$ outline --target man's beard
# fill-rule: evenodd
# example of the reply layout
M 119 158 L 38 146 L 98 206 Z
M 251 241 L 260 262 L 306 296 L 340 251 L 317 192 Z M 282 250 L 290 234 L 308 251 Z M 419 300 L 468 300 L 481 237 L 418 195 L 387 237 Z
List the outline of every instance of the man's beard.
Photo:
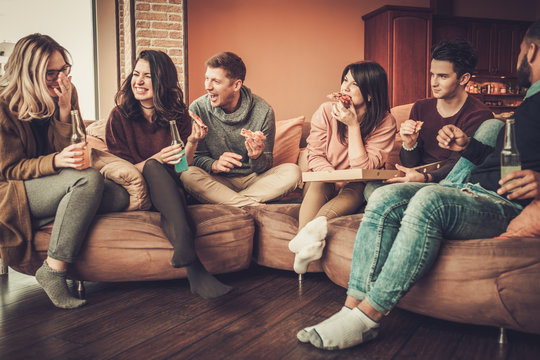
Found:
M 531 69 L 530 65 L 527 61 L 527 60 L 526 56 L 524 56 L 517 70 L 517 81 L 518 85 L 522 87 L 529 88 L 531 85 L 530 76 L 531 78 Z

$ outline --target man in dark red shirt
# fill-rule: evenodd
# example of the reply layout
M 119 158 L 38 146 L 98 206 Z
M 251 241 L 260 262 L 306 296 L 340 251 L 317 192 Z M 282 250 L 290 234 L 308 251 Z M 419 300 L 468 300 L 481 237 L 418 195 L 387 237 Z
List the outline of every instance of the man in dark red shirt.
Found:
M 436 138 L 438 132 L 443 126 L 451 124 L 460 128 L 469 136 L 473 136 L 478 127 L 486 120 L 493 118 L 493 114 L 486 105 L 468 94 L 465 89 L 477 62 L 476 52 L 467 41 L 446 41 L 435 46 L 430 54 L 432 58 L 430 72 L 433 98 L 419 100 L 414 104 L 410 114 L 410 119 L 403 122 L 400 128 L 400 135 L 403 141 L 400 157 L 403 166 L 396 165 L 397 169 L 404 172 L 406 176 L 390 179 L 387 183 L 404 182 L 438 182 L 445 178 L 459 158 L 459 154 L 439 147 Z M 438 169 L 427 173 L 421 173 L 409 168 L 444 160 L 445 164 Z M 419 126 L 418 121 L 422 122 L 420 130 Z

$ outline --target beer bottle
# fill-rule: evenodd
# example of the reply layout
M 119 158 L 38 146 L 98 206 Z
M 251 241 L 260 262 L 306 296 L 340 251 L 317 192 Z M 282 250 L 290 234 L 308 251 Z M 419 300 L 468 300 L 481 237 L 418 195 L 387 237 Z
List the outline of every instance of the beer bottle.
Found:
M 85 143 L 86 141 L 86 135 L 83 129 L 83 124 L 79 114 L 79 110 L 71 110 L 71 117 L 72 129 L 71 142 L 72 144 Z M 83 149 L 82 164 L 77 168 L 80 170 L 90 167 L 90 148 L 86 145 L 84 151 Z
M 504 145 L 500 155 L 501 173 L 501 178 L 503 178 L 509 173 L 517 170 L 521 170 L 521 164 L 519 152 L 517 146 L 515 132 L 515 121 L 512 117 L 506 120 L 504 143 Z

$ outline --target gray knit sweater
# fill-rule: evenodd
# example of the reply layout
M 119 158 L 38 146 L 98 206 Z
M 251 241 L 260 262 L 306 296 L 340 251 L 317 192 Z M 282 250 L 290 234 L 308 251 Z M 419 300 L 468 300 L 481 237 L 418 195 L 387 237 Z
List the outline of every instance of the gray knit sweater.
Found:
M 245 176 L 254 172 L 261 173 L 271 168 L 273 161 L 273 150 L 275 134 L 275 118 L 273 110 L 264 100 L 251 92 L 249 88 L 242 86 L 241 91 L 240 106 L 234 113 L 226 114 L 221 107 L 215 108 L 211 106 L 208 94 L 201 96 L 190 105 L 190 110 L 199 116 L 208 127 L 208 135 L 200 141 L 194 155 L 193 165 L 202 168 L 210 174 L 212 165 L 224 152 L 232 152 L 242 155 L 242 166 L 233 168 L 229 173 L 218 173 L 224 176 Z M 242 127 L 253 131 L 262 131 L 266 137 L 264 152 L 255 160 L 248 157 L 245 145 L 245 139 L 241 134 Z

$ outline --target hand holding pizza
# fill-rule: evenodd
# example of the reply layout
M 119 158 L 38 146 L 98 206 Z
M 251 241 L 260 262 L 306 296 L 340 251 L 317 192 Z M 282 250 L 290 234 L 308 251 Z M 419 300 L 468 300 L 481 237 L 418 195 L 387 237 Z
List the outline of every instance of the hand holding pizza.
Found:
M 347 108 L 340 102 L 333 104 L 332 111 L 332 117 L 338 121 L 343 123 L 349 127 L 359 126 L 358 116 L 353 105 Z
M 257 159 L 262 153 L 265 147 L 264 139 L 266 141 L 266 137 L 262 131 L 256 131 L 254 132 L 250 130 L 242 128 L 241 135 L 245 137 L 245 145 L 248 153 L 248 157 L 252 159 Z
M 359 125 L 358 119 L 358 115 L 354 106 L 353 107 L 352 99 L 349 95 L 338 92 L 334 92 L 326 96 L 331 100 L 335 102 L 332 107 L 332 117 L 348 126 L 355 126 Z
M 189 111 L 189 114 L 193 120 L 192 125 L 192 130 L 190 135 L 188 138 L 188 142 L 189 142 L 194 145 L 197 145 L 198 141 L 206 137 L 206 136 L 208 132 L 208 128 L 200 118 L 200 117 L 193 113 L 194 112 Z
M 412 148 L 418 139 L 420 130 L 424 122 L 409 119 L 403 122 L 400 127 L 400 136 L 403 141 L 404 145 L 408 148 Z
M 352 104 L 352 100 L 350 96 L 346 94 L 344 94 L 340 92 L 334 92 L 326 96 L 332 101 L 341 103 L 345 108 L 349 108 Z

